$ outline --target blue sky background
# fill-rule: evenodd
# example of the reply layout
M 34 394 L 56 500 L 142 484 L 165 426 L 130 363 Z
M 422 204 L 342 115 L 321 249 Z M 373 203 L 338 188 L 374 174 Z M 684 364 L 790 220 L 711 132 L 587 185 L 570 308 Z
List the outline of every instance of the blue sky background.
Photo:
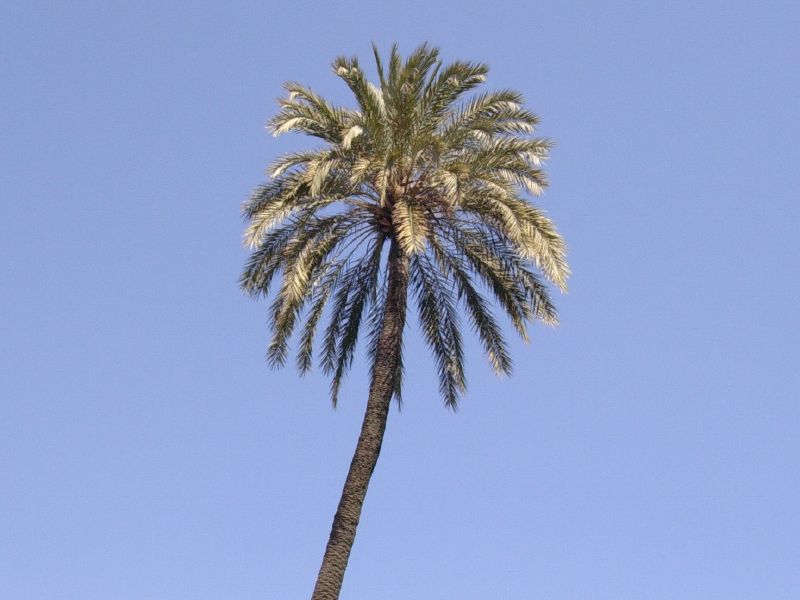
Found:
M 426 353 L 413 325 L 407 332 L 409 375 L 403 412 L 393 411 L 345 582 L 342 599 L 797 599 L 800 595 L 800 418 L 798 361 L 800 94 L 800 8 L 794 2 L 472 2 L 411 1 L 386 5 L 352 2 L 4 2 L 0 21 L 2 158 L 0 247 L 0 598 L 139 599 L 308 598 L 361 421 L 366 392 L 366 371 L 359 361 L 334 412 L 327 401 L 327 382 L 317 374 L 300 380 L 292 369 L 272 373 L 264 362 L 266 306 L 246 299 L 235 285 L 242 262 L 240 205 L 274 156 L 308 142 L 291 138 L 273 139 L 263 130 L 285 79 L 301 80 L 337 101 L 348 97 L 327 66 L 339 53 L 369 58 L 371 41 L 408 51 L 425 39 L 442 48 L 445 59 L 478 59 L 492 65 L 488 86 L 519 88 L 557 145 L 548 169 L 553 184 L 541 201 L 567 237 L 574 274 L 569 294 L 558 299 L 563 324 L 554 330 L 536 327 L 529 347 L 515 342 L 516 375 L 495 380 L 473 343 L 469 355 L 470 391 L 456 415 L 442 408 Z

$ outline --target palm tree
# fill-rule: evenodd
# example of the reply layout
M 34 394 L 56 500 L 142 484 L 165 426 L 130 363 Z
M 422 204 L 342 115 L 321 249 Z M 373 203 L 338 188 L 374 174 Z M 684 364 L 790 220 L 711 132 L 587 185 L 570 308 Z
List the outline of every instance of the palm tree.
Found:
M 415 304 L 422 331 L 437 365 L 440 392 L 447 406 L 454 409 L 466 387 L 459 309 L 463 309 L 482 343 L 492 369 L 499 374 L 511 373 L 512 362 L 492 305 L 501 307 L 524 340 L 528 321 L 555 324 L 558 318 L 542 276 L 564 291 L 568 274 L 563 240 L 543 212 L 526 200 L 526 195 L 539 195 L 547 182 L 540 167 L 551 145 L 547 139 L 530 137 L 538 118 L 522 106 L 522 96 L 511 89 L 464 96 L 486 80 L 487 65 L 461 61 L 443 65 L 438 50 L 424 43 L 404 60 L 394 45 L 386 68 L 373 44 L 379 84 L 368 81 L 356 58 L 337 57 L 331 69 L 349 86 L 358 108 L 336 107 L 300 83 L 285 83 L 287 95 L 269 126 L 275 135 L 298 131 L 321 140 L 320 148 L 283 155 L 270 168 L 271 181 L 257 188 L 243 208 L 248 224 L 244 240 L 253 249 L 240 279 L 243 290 L 256 297 L 269 295 L 270 284 L 277 276 L 281 283 L 269 309 L 272 336 L 267 355 L 272 367 L 286 362 L 290 337 L 298 329 L 297 365 L 302 375 L 312 367 L 314 341 L 320 321 L 328 317 L 319 352 L 322 370 L 332 376 L 331 397 L 335 407 L 343 377 L 351 366 L 360 332 L 367 328 L 370 386 L 363 424 L 331 530 L 312 600 L 338 598 L 371 475 L 378 459 L 392 399 L 401 400 L 403 334 L 409 294 Z

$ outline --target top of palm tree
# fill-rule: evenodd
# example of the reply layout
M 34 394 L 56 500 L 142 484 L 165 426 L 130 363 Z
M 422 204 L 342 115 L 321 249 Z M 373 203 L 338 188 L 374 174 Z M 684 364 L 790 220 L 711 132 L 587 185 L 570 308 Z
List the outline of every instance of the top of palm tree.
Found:
M 296 359 L 302 374 L 311 368 L 315 333 L 324 312 L 330 312 L 321 347 L 321 368 L 332 376 L 332 401 L 336 402 L 339 386 L 351 364 L 363 319 L 369 330 L 369 351 L 372 361 L 385 298 L 383 246 L 385 241 L 398 245 L 408 264 L 409 282 L 424 336 L 436 359 L 442 396 L 454 408 L 465 385 L 458 305 L 463 305 L 495 373 L 510 373 L 511 361 L 504 338 L 483 290 L 488 290 L 524 340 L 528 321 L 556 324 L 557 315 L 541 275 L 564 291 L 569 274 L 564 242 L 544 213 L 526 198 L 539 195 L 548 183 L 541 168 L 552 144 L 547 139 L 532 136 L 538 117 L 524 108 L 522 96 L 513 89 L 466 95 L 486 80 L 487 65 L 460 61 L 443 65 L 438 50 L 424 43 L 403 60 L 395 45 L 385 65 L 373 44 L 378 82 L 368 81 L 357 59 L 340 57 L 332 62 L 332 71 L 346 83 L 355 98 L 356 108 L 336 107 L 302 84 L 285 83 L 287 94 L 269 125 L 274 135 L 296 131 L 319 139 L 319 148 L 283 155 L 270 166 L 271 181 L 257 188 L 243 208 L 248 224 L 244 240 L 253 250 L 241 278 L 242 288 L 254 296 L 268 295 L 271 281 L 281 272 L 281 283 L 270 309 L 272 338 L 267 357 L 274 366 L 286 363 L 289 339 L 303 315 Z M 399 400 L 401 377 L 397 377 L 396 394 Z

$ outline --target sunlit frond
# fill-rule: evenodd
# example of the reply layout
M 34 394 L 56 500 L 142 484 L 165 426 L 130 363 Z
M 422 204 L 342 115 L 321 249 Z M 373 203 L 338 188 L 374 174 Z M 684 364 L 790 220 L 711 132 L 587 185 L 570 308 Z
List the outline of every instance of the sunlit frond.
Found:
M 331 294 L 336 288 L 337 280 L 345 264 L 344 262 L 330 262 L 324 268 L 312 291 L 312 307 L 306 317 L 300 339 L 297 356 L 297 367 L 301 374 L 305 374 L 312 369 L 314 340 L 318 325 Z
M 397 239 L 404 252 L 409 256 L 423 251 L 429 232 L 426 216 L 421 206 L 414 202 L 408 202 L 404 197 L 396 200 L 392 213 L 392 220 L 395 227 Z

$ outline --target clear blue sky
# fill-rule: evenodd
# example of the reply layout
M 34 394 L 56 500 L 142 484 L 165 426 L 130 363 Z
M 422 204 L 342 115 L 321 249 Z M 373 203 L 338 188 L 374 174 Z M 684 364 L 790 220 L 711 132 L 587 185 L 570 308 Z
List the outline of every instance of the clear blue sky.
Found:
M 353 2 L 41 2 L 5 1 L 0 18 L 2 161 L 0 239 L 0 597 L 27 599 L 297 599 L 309 597 L 364 408 L 367 375 L 359 361 L 335 412 L 328 403 L 325 379 L 266 368 L 266 306 L 244 298 L 235 284 L 246 253 L 241 244 L 240 204 L 277 154 L 307 142 L 272 138 L 263 130 L 284 80 L 299 79 L 338 101 L 348 98 L 327 65 L 338 54 L 369 56 L 371 41 L 408 50 L 428 39 L 447 57 L 489 62 L 489 86 L 519 88 L 542 119 L 541 133 L 558 141 L 549 168 L 552 185 L 541 201 L 567 237 L 574 274 L 569 295 L 558 298 L 563 324 L 556 330 L 535 328 L 531 345 L 514 344 L 516 375 L 496 380 L 473 345 L 469 357 L 470 391 L 456 415 L 442 408 L 429 362 L 414 327 L 408 330 L 409 375 L 403 412 L 393 411 L 342 594 L 342 599 L 800 599 L 799 209 L 800 10 L 795 2 L 457 2 L 411 0 L 387 5 Z

